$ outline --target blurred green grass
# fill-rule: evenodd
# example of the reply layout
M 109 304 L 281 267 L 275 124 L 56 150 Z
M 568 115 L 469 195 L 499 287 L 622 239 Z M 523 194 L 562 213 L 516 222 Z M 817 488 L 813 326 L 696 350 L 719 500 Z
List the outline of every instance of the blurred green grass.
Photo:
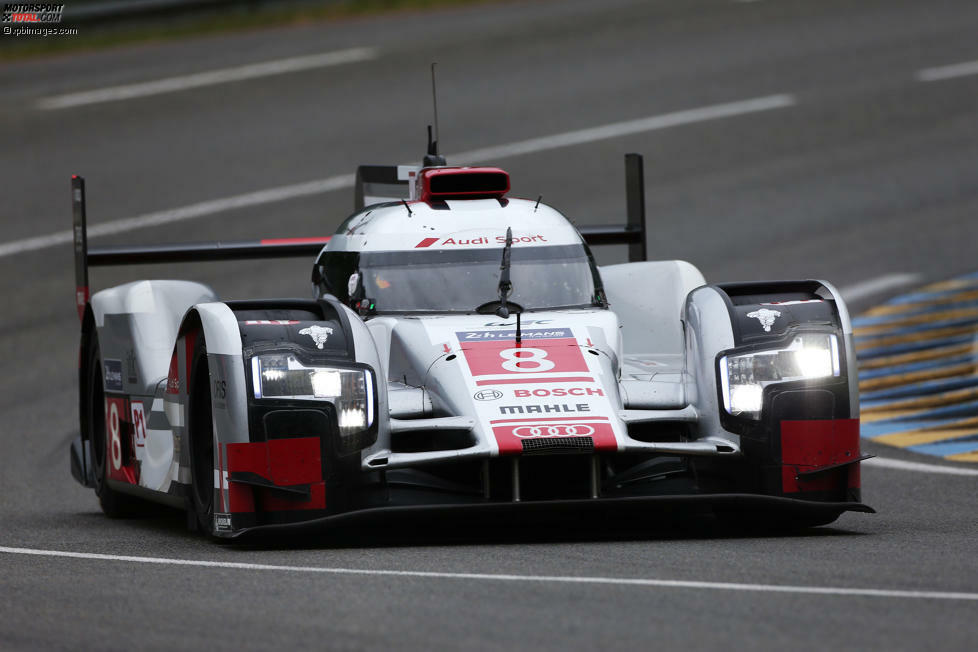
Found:
M 75 26 L 66 23 L 57 27 L 77 27 L 80 33 L 72 36 L 28 37 L 0 36 L 0 61 L 9 61 L 118 47 L 139 43 L 162 42 L 211 34 L 334 21 L 369 15 L 423 10 L 468 5 L 489 4 L 501 0 L 334 0 L 320 5 L 306 3 L 278 6 L 262 3 L 244 3 L 240 5 L 188 12 L 171 16 L 133 19 L 106 24 L 88 23 Z

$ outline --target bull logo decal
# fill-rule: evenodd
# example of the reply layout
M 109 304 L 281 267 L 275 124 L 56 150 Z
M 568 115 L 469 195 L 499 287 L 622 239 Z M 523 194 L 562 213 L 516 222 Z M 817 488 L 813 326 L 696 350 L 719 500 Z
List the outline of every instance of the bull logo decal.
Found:
M 328 327 L 324 327 L 314 324 L 306 328 L 300 330 L 298 334 L 305 335 L 309 335 L 315 343 L 318 349 L 323 349 L 329 335 L 333 334 L 333 329 Z
M 765 332 L 770 332 L 773 325 L 776 319 L 781 316 L 781 312 L 764 308 L 748 313 L 746 317 L 758 319 Z

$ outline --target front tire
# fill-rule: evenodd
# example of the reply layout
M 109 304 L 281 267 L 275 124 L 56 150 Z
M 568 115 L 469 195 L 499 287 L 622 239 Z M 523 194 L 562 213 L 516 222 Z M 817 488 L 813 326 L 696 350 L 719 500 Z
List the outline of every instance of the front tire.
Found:
M 210 383 L 206 345 L 200 332 L 194 351 L 189 382 L 188 427 L 192 481 L 190 501 L 198 530 L 209 535 L 214 533 L 214 502 L 215 498 L 214 475 L 215 471 L 214 456 L 214 438 L 210 391 Z

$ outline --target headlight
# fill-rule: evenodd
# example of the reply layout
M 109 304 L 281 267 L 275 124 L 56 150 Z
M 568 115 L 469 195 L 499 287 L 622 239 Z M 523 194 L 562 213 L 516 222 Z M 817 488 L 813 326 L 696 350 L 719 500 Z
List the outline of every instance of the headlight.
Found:
M 830 334 L 809 333 L 796 336 L 787 347 L 736 355 L 725 356 L 720 359 L 720 379 L 725 409 L 731 414 L 757 419 L 760 415 L 763 399 L 763 388 L 773 383 L 821 378 L 840 375 L 840 367 L 837 336 Z
M 345 436 L 370 427 L 373 423 L 373 384 L 371 372 L 367 369 L 330 367 L 304 364 L 290 352 L 257 355 L 251 359 L 253 393 L 256 399 L 276 398 L 331 402 L 334 406 L 341 435 Z

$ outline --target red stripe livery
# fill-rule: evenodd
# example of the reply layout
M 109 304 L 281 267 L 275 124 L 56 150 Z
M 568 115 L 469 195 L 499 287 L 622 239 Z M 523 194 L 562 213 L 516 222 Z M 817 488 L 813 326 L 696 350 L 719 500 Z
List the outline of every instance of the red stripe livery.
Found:
M 806 478 L 798 478 L 799 473 L 853 461 L 860 457 L 860 419 L 836 419 L 832 420 L 787 420 L 781 422 L 782 476 L 782 487 L 784 494 L 808 491 L 823 491 L 838 488 L 840 474 L 845 473 L 847 487 L 857 489 L 860 485 L 859 464 L 855 463 Z

